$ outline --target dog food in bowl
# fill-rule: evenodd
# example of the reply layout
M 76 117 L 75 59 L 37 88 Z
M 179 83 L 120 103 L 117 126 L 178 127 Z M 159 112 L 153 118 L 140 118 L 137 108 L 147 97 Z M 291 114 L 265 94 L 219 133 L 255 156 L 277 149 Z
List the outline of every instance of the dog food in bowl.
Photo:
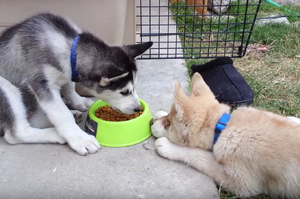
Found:
M 111 107 L 109 105 L 105 105 L 98 108 L 95 112 L 95 116 L 100 119 L 108 121 L 125 121 L 133 119 L 139 116 L 143 113 L 143 110 L 140 111 L 136 113 L 132 114 L 127 114 L 121 113 L 115 110 Z

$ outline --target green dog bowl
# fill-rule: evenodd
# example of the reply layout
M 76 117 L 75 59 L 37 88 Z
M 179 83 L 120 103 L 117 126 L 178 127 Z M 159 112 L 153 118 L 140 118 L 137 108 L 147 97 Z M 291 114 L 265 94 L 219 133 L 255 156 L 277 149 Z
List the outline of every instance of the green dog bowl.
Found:
M 151 136 L 150 119 L 151 121 L 152 117 L 148 106 L 143 100 L 139 99 L 141 104 L 143 108 L 143 113 L 139 116 L 131 120 L 125 121 L 116 121 L 118 122 L 107 121 L 100 119 L 95 116 L 95 112 L 99 107 L 107 105 L 107 103 L 101 100 L 96 101 L 89 109 L 87 118 L 85 124 L 84 128 L 85 132 L 95 136 L 98 141 L 100 145 L 110 147 L 121 147 L 130 146 L 141 142 L 145 140 Z

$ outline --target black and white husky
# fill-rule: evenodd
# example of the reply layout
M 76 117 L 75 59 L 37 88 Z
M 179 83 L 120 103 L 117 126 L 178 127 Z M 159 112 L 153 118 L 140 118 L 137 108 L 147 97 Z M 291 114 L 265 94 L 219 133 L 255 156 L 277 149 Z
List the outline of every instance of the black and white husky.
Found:
M 16 25 L 5 30 L 0 37 L 0 131 L 6 141 L 11 144 L 26 143 L 68 143 L 71 148 L 81 155 L 97 152 L 100 147 L 94 136 L 89 135 L 79 128 L 76 123 L 71 110 L 75 110 L 75 113 L 86 111 L 93 102 L 89 99 L 79 96 L 75 91 L 75 81 L 79 82 L 82 88 L 110 104 L 116 109 L 125 113 L 133 113 L 139 111 L 141 107 L 135 89 L 137 67 L 133 58 L 143 53 L 152 46 L 152 42 L 142 44 L 122 46 L 109 46 L 101 40 L 90 33 L 83 31 L 66 19 L 49 13 L 42 13 L 31 17 Z

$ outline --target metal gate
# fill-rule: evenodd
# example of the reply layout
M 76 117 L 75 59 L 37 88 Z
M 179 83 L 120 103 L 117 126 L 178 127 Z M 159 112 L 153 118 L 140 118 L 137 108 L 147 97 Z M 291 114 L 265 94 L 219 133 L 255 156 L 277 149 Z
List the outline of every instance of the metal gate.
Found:
M 153 41 L 154 45 L 151 49 L 139 57 L 139 59 L 170 59 L 183 58 L 187 59 L 202 58 L 214 58 L 226 56 L 235 57 L 240 57 L 244 56 L 247 48 L 259 8 L 261 0 L 175 0 L 137 0 L 137 34 L 137 43 L 149 41 Z

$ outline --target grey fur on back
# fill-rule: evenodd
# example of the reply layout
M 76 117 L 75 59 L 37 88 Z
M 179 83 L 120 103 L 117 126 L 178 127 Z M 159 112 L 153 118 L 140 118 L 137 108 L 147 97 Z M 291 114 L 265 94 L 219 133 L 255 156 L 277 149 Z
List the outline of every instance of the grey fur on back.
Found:
M 44 66 L 54 67 L 58 70 L 63 71 L 60 63 L 62 58 L 66 63 L 69 59 L 70 49 L 63 49 L 58 52 L 54 51 L 61 48 L 58 47 L 65 45 L 59 43 L 55 47 L 55 42 L 50 39 L 59 38 L 61 42 L 66 42 L 66 46 L 70 46 L 74 37 L 81 32 L 79 28 L 62 18 L 49 13 L 42 13 L 29 18 L 18 24 L 9 28 L 3 32 L 0 38 L 0 76 L 1 76 L 8 80 L 22 91 L 24 103 L 25 103 L 29 114 L 36 110 L 36 104 L 34 96 L 30 90 L 32 89 L 46 98 L 51 98 L 48 92 L 44 92 L 49 89 L 44 74 Z M 62 54 L 63 51 L 66 52 Z
M 58 58 L 63 56 L 62 55 L 56 56 L 59 54 L 53 50 L 55 50 L 52 45 L 56 41 L 50 41 L 55 36 L 65 39 L 60 40 L 70 45 L 73 39 L 79 33 L 79 28 L 62 18 L 48 13 L 44 13 L 32 17 L 6 30 L 0 38 L 0 75 L 10 80 L 10 82 L 21 87 L 22 83 L 18 81 L 25 78 L 31 79 L 35 75 L 37 70 L 42 70 L 41 65 L 46 64 L 50 64 L 60 70 L 62 70 Z M 64 59 L 69 59 L 69 53 L 70 49 L 64 49 L 66 52 Z M 12 72 L 16 73 L 14 77 L 11 76 Z M 31 67 L 29 71 L 27 67 Z M 44 77 L 40 77 L 41 81 Z

